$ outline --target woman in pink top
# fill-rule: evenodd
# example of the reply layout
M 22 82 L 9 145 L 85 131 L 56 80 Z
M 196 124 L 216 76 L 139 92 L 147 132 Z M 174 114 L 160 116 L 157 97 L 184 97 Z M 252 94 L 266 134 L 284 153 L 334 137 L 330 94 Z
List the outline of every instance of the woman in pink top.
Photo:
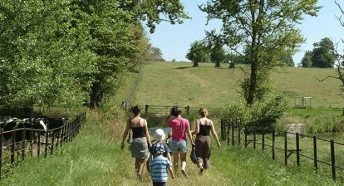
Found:
M 178 170 L 178 166 L 179 158 L 181 161 L 181 171 L 183 175 L 183 176 L 187 177 L 188 176 L 185 170 L 186 166 L 186 161 L 187 145 L 186 143 L 187 139 L 187 135 L 190 140 L 192 144 L 194 144 L 191 133 L 190 128 L 189 121 L 181 116 L 181 110 L 179 110 L 177 106 L 173 106 L 171 110 L 169 115 L 166 120 L 168 125 L 172 128 L 172 140 L 170 143 L 170 147 L 172 152 L 174 169 L 176 171 Z

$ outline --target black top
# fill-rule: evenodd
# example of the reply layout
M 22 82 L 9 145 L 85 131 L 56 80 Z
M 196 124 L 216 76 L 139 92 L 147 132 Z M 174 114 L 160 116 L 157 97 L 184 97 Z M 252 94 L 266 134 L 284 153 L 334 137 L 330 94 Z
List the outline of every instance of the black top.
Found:
M 133 127 L 132 129 L 131 127 L 133 134 L 133 139 L 142 137 L 146 137 L 144 127 Z
M 200 124 L 200 127 L 198 135 L 207 136 L 209 136 L 210 131 L 211 127 L 210 125 L 204 125 Z

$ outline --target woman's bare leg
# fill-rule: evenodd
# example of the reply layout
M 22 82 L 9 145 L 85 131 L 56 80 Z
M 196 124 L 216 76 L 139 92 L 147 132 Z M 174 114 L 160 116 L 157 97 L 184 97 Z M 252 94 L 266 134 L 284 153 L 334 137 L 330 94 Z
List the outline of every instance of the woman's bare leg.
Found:
M 185 170 L 186 166 L 186 153 L 180 153 L 181 163 L 181 169 L 184 170 Z
M 173 166 L 175 173 L 177 169 L 178 171 L 178 166 L 179 156 L 179 152 L 174 152 L 172 153 L 173 159 Z
M 143 174 L 143 170 L 146 163 L 147 159 L 139 159 L 139 165 L 138 174 L 141 175 Z
M 139 158 L 135 158 L 135 166 L 136 174 L 140 173 L 139 172 L 139 163 L 140 159 Z

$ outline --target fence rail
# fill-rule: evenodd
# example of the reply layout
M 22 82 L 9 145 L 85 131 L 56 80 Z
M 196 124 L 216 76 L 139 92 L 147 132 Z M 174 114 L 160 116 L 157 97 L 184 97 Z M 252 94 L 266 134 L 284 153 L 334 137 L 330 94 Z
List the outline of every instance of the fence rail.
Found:
M 53 129 L 48 130 L 27 128 L 21 128 L 8 131 L 4 131 L 0 132 L 0 180 L 10 169 L 4 169 L 5 166 L 10 168 L 14 166 L 16 162 L 23 161 L 27 155 L 39 157 L 42 156 L 46 157 L 50 154 L 51 156 L 55 151 L 66 143 L 70 141 L 79 133 L 81 126 L 85 123 L 86 119 L 86 113 L 81 113 L 72 121 L 65 124 L 60 127 Z M 8 139 L 6 141 L 5 135 Z
M 254 149 L 261 148 L 261 150 L 266 151 L 270 148 L 271 158 L 275 160 L 280 157 L 277 156 L 278 152 L 283 154 L 281 156 L 286 166 L 290 163 L 293 163 L 299 166 L 308 162 L 304 160 L 311 160 L 313 166 L 316 171 L 319 169 L 320 165 L 328 167 L 334 182 L 339 177 L 343 179 L 344 167 L 344 144 L 327 139 L 320 138 L 316 136 L 311 136 L 284 131 L 249 126 L 245 126 L 240 119 L 232 118 L 227 119 L 221 119 L 221 139 L 227 142 L 227 145 L 241 145 L 242 141 L 245 148 L 252 146 Z

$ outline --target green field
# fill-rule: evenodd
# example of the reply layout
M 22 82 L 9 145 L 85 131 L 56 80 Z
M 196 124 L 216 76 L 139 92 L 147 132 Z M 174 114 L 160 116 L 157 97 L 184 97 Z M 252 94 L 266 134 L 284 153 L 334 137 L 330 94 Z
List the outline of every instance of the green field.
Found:
M 214 68 L 212 64 L 202 64 L 197 68 L 191 67 L 191 63 L 150 63 L 144 66 L 141 79 L 135 92 L 135 81 L 139 75 L 138 73 L 131 74 L 124 81 L 124 87 L 119 90 L 120 94 L 116 97 L 106 97 L 107 104 L 102 110 L 89 112 L 87 123 L 78 136 L 69 144 L 58 150 L 56 154 L 47 158 L 29 158 L 16 166 L 11 173 L 1 180 L 0 185 L 100 185 L 151 185 L 149 174 L 145 172 L 143 181 L 139 181 L 135 175 L 133 160 L 128 149 L 121 151 L 119 147 L 126 118 L 118 107 L 122 100 L 135 97 L 135 104 L 164 105 L 170 105 L 175 104 L 192 106 L 221 107 L 236 100 L 239 95 L 239 81 L 244 77 L 241 69 Z M 290 166 L 284 166 L 281 152 L 277 152 L 277 161 L 271 161 L 271 153 L 251 148 L 246 149 L 229 146 L 223 140 L 221 149 L 213 148 L 212 155 L 212 168 L 202 176 L 198 175 L 197 167 L 189 162 L 187 169 L 190 179 L 184 179 L 178 171 L 177 178 L 169 181 L 169 185 L 320 185 L 328 185 L 341 184 L 341 181 L 334 183 L 327 169 L 315 173 L 311 163 L 304 163 L 303 159 L 301 168 L 296 166 L 294 158 L 290 159 Z M 331 69 L 308 69 L 286 68 L 277 70 L 272 75 L 275 87 L 275 91 L 288 97 L 290 107 L 294 106 L 295 96 L 312 96 L 314 109 L 289 109 L 288 116 L 299 115 L 300 120 L 320 114 L 323 110 L 327 110 L 331 107 L 341 107 L 342 100 L 339 94 L 339 84 L 334 79 L 320 83 L 315 79 L 336 73 Z M 305 153 L 311 153 L 306 147 L 311 147 L 311 142 L 303 140 L 302 147 Z M 282 146 L 282 141 L 279 136 L 277 143 Z M 290 148 L 295 145 L 293 141 L 289 141 Z M 286 118 L 286 120 L 295 120 L 295 118 Z M 338 158 L 340 162 L 344 158 Z
M 240 91 L 240 82 L 244 77 L 242 69 L 238 67 L 235 69 L 229 69 L 223 65 L 222 68 L 214 68 L 214 64 L 202 64 L 198 67 L 192 67 L 192 63 L 178 62 L 153 62 L 145 65 L 143 69 L 143 79 L 139 86 L 136 98 L 137 104 L 160 105 L 182 105 L 214 107 L 221 107 L 226 104 L 230 104 L 239 97 Z M 295 107 L 295 96 L 312 96 L 312 106 L 316 108 L 321 107 L 341 108 L 343 104 L 339 88 L 339 81 L 335 79 L 330 78 L 323 82 L 319 82 L 316 78 L 322 79 L 330 75 L 336 75 L 334 69 L 303 68 L 293 68 L 292 67 L 275 69 L 271 76 L 275 94 L 286 96 L 290 107 Z

